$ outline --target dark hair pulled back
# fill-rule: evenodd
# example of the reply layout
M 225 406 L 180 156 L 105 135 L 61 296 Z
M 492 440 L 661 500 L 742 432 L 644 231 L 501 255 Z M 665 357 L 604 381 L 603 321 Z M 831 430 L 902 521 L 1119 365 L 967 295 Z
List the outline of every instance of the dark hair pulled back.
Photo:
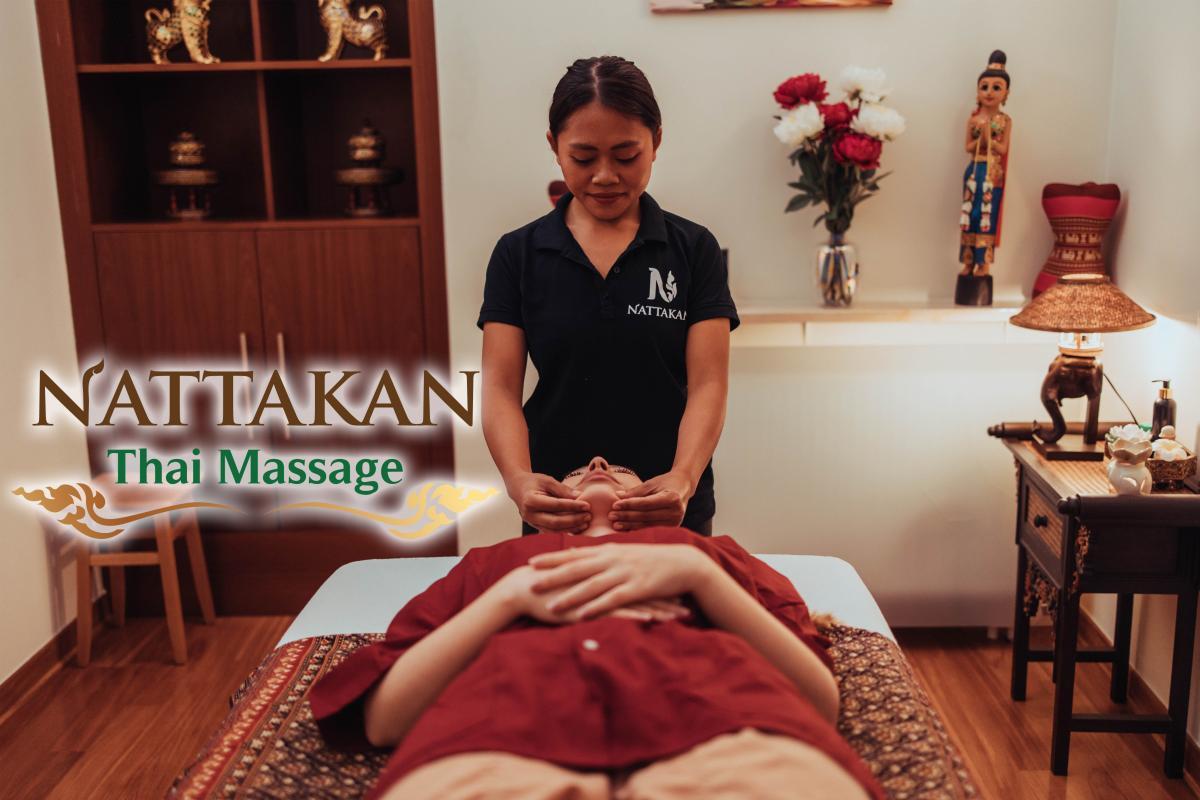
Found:
M 597 100 L 603 105 L 625 115 L 639 119 L 654 133 L 661 125 L 661 113 L 650 84 L 645 75 L 633 62 L 620 57 L 608 55 L 576 60 L 567 70 L 556 86 L 549 110 L 549 130 L 556 138 L 573 112 Z
M 994 50 L 989 57 L 988 68 L 983 71 L 977 79 L 977 83 L 985 77 L 998 77 L 1004 80 L 1007 88 L 1011 90 L 1011 80 L 1009 75 L 1005 69 L 1007 59 L 1004 51 L 1000 50 Z M 1000 67 L 993 67 L 992 64 L 998 64 Z

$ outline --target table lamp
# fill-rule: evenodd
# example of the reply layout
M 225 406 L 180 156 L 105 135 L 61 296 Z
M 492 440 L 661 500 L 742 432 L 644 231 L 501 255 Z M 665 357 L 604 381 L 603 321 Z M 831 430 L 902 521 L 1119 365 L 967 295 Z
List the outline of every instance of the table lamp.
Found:
M 1103 379 L 1103 368 L 1099 358 L 1103 348 L 1100 334 L 1141 329 L 1154 323 L 1155 317 L 1129 298 L 1104 275 L 1085 273 L 1064 276 L 1010 319 L 1011 324 L 1026 328 L 1060 333 L 1059 354 L 1051 364 L 1041 387 L 1041 399 L 1054 424 L 1049 430 L 1039 424 L 1034 432 L 1033 442 L 1037 450 L 1050 460 L 1103 460 L 1103 446 L 1099 434 L 1099 403 Z M 1068 429 L 1059 406 L 1064 398 L 1087 397 L 1087 418 L 1083 428 L 1082 440 L 1072 437 L 1062 442 Z

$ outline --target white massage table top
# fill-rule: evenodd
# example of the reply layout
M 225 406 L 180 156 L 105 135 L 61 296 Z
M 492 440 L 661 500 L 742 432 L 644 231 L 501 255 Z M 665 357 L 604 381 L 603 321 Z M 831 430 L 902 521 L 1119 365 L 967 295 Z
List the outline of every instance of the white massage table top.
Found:
M 460 558 L 444 557 L 377 559 L 353 562 L 342 566 L 326 580 L 293 621 L 280 641 L 280 645 L 302 638 L 339 634 L 384 632 L 399 609 L 412 598 L 448 572 Z M 779 554 L 757 556 L 792 581 L 812 613 L 832 613 L 840 623 L 873 631 L 895 639 L 873 597 L 854 568 L 847 562 L 833 557 Z

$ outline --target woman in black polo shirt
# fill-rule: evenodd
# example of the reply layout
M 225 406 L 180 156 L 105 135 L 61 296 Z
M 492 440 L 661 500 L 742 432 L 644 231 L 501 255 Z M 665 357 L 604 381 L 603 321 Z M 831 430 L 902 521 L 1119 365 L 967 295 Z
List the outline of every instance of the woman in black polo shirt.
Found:
M 608 56 L 577 60 L 558 83 L 550 106 L 548 139 L 569 188 L 551 213 L 501 237 L 491 257 L 478 325 L 483 329 L 483 426 L 487 444 L 528 531 L 581 531 L 589 527 L 588 506 L 558 479 L 599 452 L 647 477 L 614 505 L 611 517 L 616 530 L 679 524 L 707 536 L 715 508 L 711 459 L 723 426 L 728 384 L 729 333 L 739 322 L 728 288 L 726 266 L 715 237 L 704 227 L 663 210 L 645 190 L 662 136 L 660 112 L 647 78 L 631 61 Z M 521 405 L 527 354 L 538 371 L 538 385 L 522 411 Z

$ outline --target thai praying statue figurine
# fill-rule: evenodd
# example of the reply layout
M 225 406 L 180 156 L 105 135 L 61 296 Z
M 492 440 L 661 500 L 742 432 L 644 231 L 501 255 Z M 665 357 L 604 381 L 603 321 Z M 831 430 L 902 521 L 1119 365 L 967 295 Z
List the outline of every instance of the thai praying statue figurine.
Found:
M 990 305 L 992 301 L 992 277 L 989 273 L 1000 238 L 1001 214 L 1012 125 L 1011 118 L 1001 110 L 1008 97 L 1011 83 L 1006 68 L 1006 54 L 997 49 L 992 53 L 987 67 L 979 76 L 977 82 L 977 105 L 966 125 L 965 150 L 971 157 L 963 177 L 963 200 L 960 221 L 961 232 L 960 255 L 961 270 L 956 284 L 955 303 L 962 305 Z

